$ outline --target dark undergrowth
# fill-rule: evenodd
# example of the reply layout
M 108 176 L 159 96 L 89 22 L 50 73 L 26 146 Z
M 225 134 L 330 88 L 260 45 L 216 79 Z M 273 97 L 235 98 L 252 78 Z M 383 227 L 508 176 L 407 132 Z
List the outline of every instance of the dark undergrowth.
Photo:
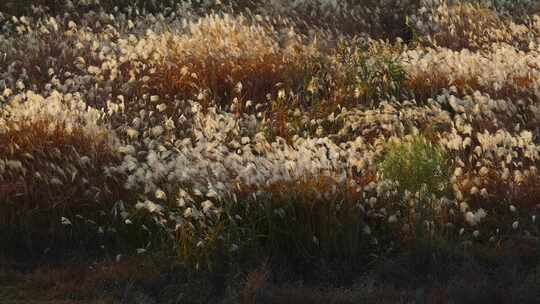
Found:
M 195 271 L 182 265 L 176 257 L 162 253 L 147 254 L 129 257 L 106 255 L 97 258 L 82 254 L 67 256 L 62 260 L 46 258 L 37 259 L 30 263 L 24 263 L 11 259 L 1 259 L 0 265 L 0 295 L 6 303 L 243 303 L 427 303 L 537 303 L 540 296 L 540 267 L 538 251 L 531 255 L 523 255 L 509 248 L 464 247 L 432 244 L 418 244 L 413 248 L 383 257 L 372 257 L 370 262 L 357 265 L 322 262 L 301 266 L 287 264 L 269 257 L 226 267 L 216 271 Z

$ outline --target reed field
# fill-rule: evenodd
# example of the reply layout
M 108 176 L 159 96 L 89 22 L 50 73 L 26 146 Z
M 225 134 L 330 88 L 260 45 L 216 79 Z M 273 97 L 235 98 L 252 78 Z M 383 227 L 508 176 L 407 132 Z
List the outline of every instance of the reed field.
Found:
M 12 303 L 538 303 L 540 299 L 540 2 L 533 0 L 167 0 L 138 1 L 118 0 L 5 0 L 0 3 L 0 291 L 0 298 Z

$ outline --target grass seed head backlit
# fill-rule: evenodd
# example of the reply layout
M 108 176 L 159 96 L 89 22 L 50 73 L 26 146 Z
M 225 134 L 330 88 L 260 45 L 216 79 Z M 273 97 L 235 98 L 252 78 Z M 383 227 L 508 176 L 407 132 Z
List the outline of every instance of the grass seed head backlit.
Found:
M 354 256 L 366 250 L 381 250 L 380 243 L 405 244 L 442 235 L 452 241 L 486 243 L 498 230 L 502 236 L 538 232 L 536 217 L 540 192 L 538 124 L 540 120 L 540 18 L 528 0 L 512 7 L 497 1 L 447 3 L 443 1 L 366 1 L 361 5 L 353 1 L 254 1 L 249 11 L 230 4 L 184 2 L 168 8 L 167 13 L 143 14 L 132 8 L 113 9 L 98 0 L 74 3 L 59 15 L 37 9 L 27 17 L 0 18 L 0 179 L 0 224 L 27 232 L 39 241 L 43 231 L 54 231 L 67 240 L 90 231 L 128 239 L 133 248 L 145 248 L 152 239 L 173 242 L 181 257 L 198 267 L 211 266 L 217 259 L 259 248 L 294 255 Z M 57 241 L 56 237 L 46 240 L 44 248 Z M 76 11 L 95 6 L 102 9 Z M 526 8 L 527 16 L 516 16 Z

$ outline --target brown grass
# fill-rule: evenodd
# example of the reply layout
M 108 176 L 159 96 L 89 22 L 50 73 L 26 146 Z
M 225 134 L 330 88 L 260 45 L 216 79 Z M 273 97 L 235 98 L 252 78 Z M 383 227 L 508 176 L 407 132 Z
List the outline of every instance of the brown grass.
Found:
M 12 242 L 13 248 L 18 248 L 17 243 L 31 251 L 44 249 L 54 243 L 62 244 L 71 238 L 72 244 L 84 241 L 86 223 L 75 223 L 75 215 L 82 216 L 82 221 L 91 220 L 98 225 L 115 219 L 105 219 L 100 215 L 103 210 L 111 210 L 113 204 L 120 199 L 126 199 L 132 196 L 123 189 L 123 178 L 119 176 L 107 176 L 103 168 L 116 164 L 119 160 L 112 149 L 110 132 L 105 129 L 89 135 L 82 125 L 68 131 L 65 125 L 59 125 L 55 128 L 49 130 L 49 119 L 45 119 L 28 122 L 21 122 L 18 128 L 8 125 L 8 131 L 0 134 L 0 159 L 21 162 L 22 170 L 9 170 L 1 177 L 0 186 L 0 224 L 3 228 L 7 243 Z M 72 229 L 67 229 L 61 225 L 61 216 L 70 219 L 82 233 L 72 235 Z M 86 237 L 95 238 L 87 234 Z M 53 179 L 61 183 L 53 182 Z
M 270 282 L 260 283 L 261 276 L 268 276 L 264 273 L 255 272 L 248 275 L 248 279 L 240 293 L 251 295 L 248 297 L 242 297 L 240 303 L 245 304 L 265 303 L 272 304 L 291 304 L 310 303 L 314 304 L 321 303 L 343 304 L 364 303 L 404 303 L 414 298 L 413 292 L 400 290 L 390 287 L 381 287 L 371 290 L 361 286 L 354 288 L 334 288 L 288 284 L 277 285 Z M 430 292 L 430 298 L 436 301 L 428 303 L 447 303 L 438 301 L 440 297 L 437 291 Z
M 525 50 L 528 48 L 528 40 L 527 33 L 532 30 L 523 25 L 514 23 L 510 18 L 498 14 L 495 10 L 475 4 L 467 3 L 458 3 L 447 6 L 442 6 L 446 9 L 434 13 L 433 17 L 437 26 L 437 30 L 433 29 L 426 37 L 420 37 L 420 41 L 427 45 L 435 45 L 449 48 L 455 50 L 467 49 L 474 50 L 480 50 L 490 46 L 494 43 L 507 43 Z
M 17 160 L 21 161 L 30 173 L 24 176 L 4 176 L 5 185 L 18 185 L 19 189 L 26 189 L 23 193 L 17 192 L 13 200 L 19 208 L 24 205 L 27 209 L 59 207 L 57 208 L 76 207 L 85 200 L 79 201 L 81 192 L 87 187 L 82 184 L 76 184 L 81 182 L 81 177 L 91 178 L 96 177 L 88 173 L 88 169 L 97 173 L 107 164 L 113 163 L 116 159 L 111 149 L 109 134 L 105 131 L 90 138 L 83 129 L 75 128 L 69 133 L 63 125 L 55 128 L 52 132 L 48 131 L 49 121 L 43 120 L 25 126 L 19 130 L 13 129 L 6 133 L 0 135 L 0 141 L 6 143 L 0 147 L 0 154 L 4 159 Z M 90 168 L 78 166 L 77 172 L 84 176 L 75 176 L 75 180 L 70 181 L 71 187 L 60 187 L 55 191 L 51 190 L 46 180 L 35 179 L 34 173 L 44 174 L 43 179 L 51 178 L 46 173 L 52 173 L 49 164 L 64 161 L 78 162 L 77 156 L 87 156 L 91 161 Z M 105 177 L 93 179 L 95 185 L 104 184 Z M 6 191 L 13 194 L 14 191 Z
M 472 94 L 476 91 L 491 95 L 489 96 L 494 99 L 514 100 L 536 98 L 532 90 L 536 79 L 530 74 L 526 76 L 513 75 L 509 75 L 508 79 L 501 88 L 496 89 L 489 83 L 485 84 L 481 84 L 478 79 L 479 75 L 471 75 L 467 77 L 461 77 L 451 80 L 449 76 L 444 73 L 437 71 L 435 65 L 432 70 L 417 74 L 409 75 L 408 79 L 404 82 L 404 87 L 412 93 L 417 101 L 425 101 L 436 96 L 451 86 L 455 86 L 458 90 L 458 94 L 463 96 Z
M 534 213 L 540 206 L 538 199 L 540 192 L 540 176 L 537 174 L 531 174 L 525 177 L 522 182 L 517 182 L 513 180 L 513 175 L 510 175 L 509 180 L 504 180 L 501 176 L 499 169 L 492 169 L 488 175 L 481 178 L 479 186 L 471 182 L 474 178 L 478 176 L 475 172 L 464 174 L 461 178 L 462 181 L 466 179 L 470 181 L 468 183 L 460 182 L 460 191 L 468 197 L 468 201 L 474 206 L 486 208 L 504 208 L 505 213 L 510 203 L 523 210 Z M 484 198 L 477 194 L 473 196 L 469 194 L 473 185 L 480 189 L 485 188 L 489 194 L 489 198 Z
M 251 272 L 247 274 L 246 280 L 243 287 L 240 292 L 240 302 L 243 304 L 255 304 L 260 303 L 262 295 L 263 297 L 265 290 L 269 285 L 270 273 L 265 264 L 257 270 Z
M 175 41 L 171 41 L 172 54 L 168 61 L 164 62 L 151 82 L 160 88 L 161 92 L 171 95 L 179 95 L 192 98 L 202 92 L 208 92 L 218 105 L 229 105 L 235 96 L 242 101 L 251 100 L 258 102 L 265 102 L 268 94 L 275 94 L 278 89 L 276 85 L 281 83 L 285 87 L 292 87 L 302 75 L 305 62 L 308 60 L 309 54 L 302 51 L 303 46 L 294 34 L 283 40 L 278 38 L 278 34 L 274 29 L 259 25 L 251 25 L 244 17 L 233 17 L 227 15 L 223 17 L 209 16 L 190 26 L 190 32 Z M 239 82 L 243 88 L 239 90 Z
M 124 292 L 129 285 L 136 283 L 158 281 L 164 268 L 148 258 L 142 257 L 125 257 L 118 262 L 112 261 L 103 261 L 93 264 L 87 262 L 75 263 L 64 262 L 60 265 L 41 265 L 29 270 L 17 270 L 3 261 L 0 265 L 0 295 L 10 303 L 116 303 L 124 297 Z

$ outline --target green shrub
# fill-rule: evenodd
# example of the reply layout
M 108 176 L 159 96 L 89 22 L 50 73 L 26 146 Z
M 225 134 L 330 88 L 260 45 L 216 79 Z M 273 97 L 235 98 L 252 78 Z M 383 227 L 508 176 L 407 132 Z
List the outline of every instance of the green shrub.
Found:
M 397 182 L 402 192 L 406 190 L 415 193 L 421 190 L 425 190 L 429 193 L 436 194 L 444 194 L 448 188 L 448 169 L 445 162 L 445 156 L 442 150 L 432 144 L 424 136 L 415 136 L 409 141 L 398 143 L 392 143 L 388 145 L 387 152 L 385 157 L 381 164 L 381 170 L 384 178 Z

